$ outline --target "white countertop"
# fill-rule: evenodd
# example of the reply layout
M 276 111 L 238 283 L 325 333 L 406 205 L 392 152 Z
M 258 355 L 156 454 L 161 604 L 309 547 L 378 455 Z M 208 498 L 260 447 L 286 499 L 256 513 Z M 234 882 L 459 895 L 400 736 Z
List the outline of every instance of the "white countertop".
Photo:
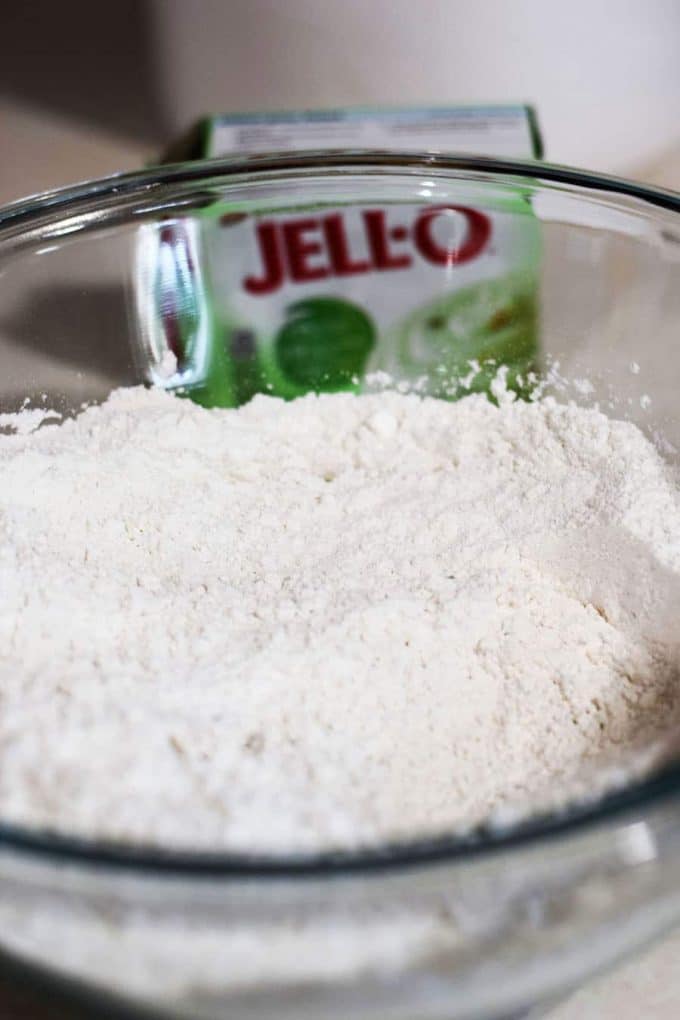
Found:
M 0 146 L 3 156 L 0 166 L 0 204 L 55 186 L 138 167 L 154 157 L 154 151 L 140 143 L 99 133 L 90 126 L 58 118 L 45 112 L 0 100 Z M 679 931 L 606 975 L 597 978 L 548 1014 L 547 1020 L 678 1020 L 680 1016 L 680 935 Z M 636 176 L 643 180 L 670 188 L 680 188 L 680 147 L 637 169 Z M 12 1018 L 20 1016 L 28 1020 L 39 1020 L 43 1010 L 30 1006 L 16 1010 L 8 1000 L 9 1011 L 2 1006 L 3 996 L 0 990 L 0 1015 Z M 50 1005 L 49 1016 L 55 1016 Z

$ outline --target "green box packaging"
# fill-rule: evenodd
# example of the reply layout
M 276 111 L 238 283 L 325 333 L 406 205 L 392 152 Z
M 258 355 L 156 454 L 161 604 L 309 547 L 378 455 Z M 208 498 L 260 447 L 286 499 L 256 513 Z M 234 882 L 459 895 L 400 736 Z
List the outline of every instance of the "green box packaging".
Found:
M 141 228 L 138 249 L 138 309 L 148 366 L 154 383 L 182 391 L 205 405 L 238 406 L 259 391 L 288 398 L 310 391 L 360 390 L 380 372 L 411 384 L 421 391 L 452 398 L 469 389 L 486 389 L 500 364 L 508 365 L 508 384 L 521 392 L 538 358 L 537 281 L 540 257 L 540 231 L 526 196 L 518 189 L 495 196 L 493 205 L 469 188 L 464 203 L 429 202 L 422 181 L 417 202 L 354 200 L 330 206 L 299 192 L 282 204 L 279 199 L 212 203 L 191 217 Z M 533 111 L 523 106 L 375 109 L 232 115 L 209 118 L 168 155 L 174 158 L 206 157 L 301 149 L 373 148 L 468 153 L 526 158 L 540 156 L 540 140 Z M 470 362 L 480 367 L 471 380 Z

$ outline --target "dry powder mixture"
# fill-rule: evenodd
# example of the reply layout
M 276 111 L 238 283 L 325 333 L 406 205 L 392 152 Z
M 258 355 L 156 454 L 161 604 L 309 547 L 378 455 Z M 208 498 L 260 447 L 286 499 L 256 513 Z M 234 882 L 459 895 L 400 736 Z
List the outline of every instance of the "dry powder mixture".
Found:
M 290 851 L 363 844 L 469 826 L 514 811 L 540 808 L 593 788 L 587 765 L 608 766 L 653 740 L 657 755 L 668 752 L 679 702 L 677 633 L 680 614 L 680 500 L 676 477 L 636 426 L 548 398 L 530 403 L 472 395 L 455 404 L 403 394 L 309 396 L 289 403 L 261 396 L 239 410 L 206 410 L 163 392 L 128 388 L 58 427 L 0 436 L 0 818 L 83 835 L 191 847 Z

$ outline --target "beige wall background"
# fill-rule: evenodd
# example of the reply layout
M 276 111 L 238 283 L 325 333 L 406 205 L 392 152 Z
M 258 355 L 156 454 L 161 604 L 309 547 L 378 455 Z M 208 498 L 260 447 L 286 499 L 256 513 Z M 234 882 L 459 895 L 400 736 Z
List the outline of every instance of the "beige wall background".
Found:
M 166 122 L 177 128 L 204 111 L 292 106 L 379 103 L 530 101 L 537 104 L 551 160 L 622 171 L 654 156 L 680 138 L 680 4 L 675 0 L 575 0 L 565 3 L 537 0 L 230 0 L 200 0 L 153 0 L 150 11 L 156 43 L 159 95 Z
M 92 4 L 91 0 L 37 0 L 3 6 L 3 54 L 0 63 L 0 201 L 71 181 L 138 166 L 156 156 L 170 140 L 207 112 L 371 103 L 530 101 L 537 106 L 550 160 L 672 182 L 680 165 L 680 3 L 673 0 L 573 0 L 567 5 L 537 0 L 117 0 L 115 5 Z

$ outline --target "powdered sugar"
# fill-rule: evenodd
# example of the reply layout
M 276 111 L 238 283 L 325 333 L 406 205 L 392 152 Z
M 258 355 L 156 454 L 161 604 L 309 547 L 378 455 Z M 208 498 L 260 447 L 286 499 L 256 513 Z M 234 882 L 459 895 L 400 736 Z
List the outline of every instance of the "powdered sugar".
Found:
M 310 396 L 288 403 L 260 396 L 239 411 L 207 410 L 161 392 L 130 388 L 57 428 L 0 438 L 0 649 L 0 818 L 86 835 L 192 847 L 287 851 L 370 843 L 471 826 L 511 807 L 526 812 L 584 794 L 584 765 L 612 766 L 625 752 L 655 743 L 655 756 L 667 752 L 678 702 L 676 626 L 680 604 L 680 502 L 675 476 L 636 427 L 550 398 L 524 404 L 499 391 L 500 407 L 474 395 L 455 404 L 404 394 Z

